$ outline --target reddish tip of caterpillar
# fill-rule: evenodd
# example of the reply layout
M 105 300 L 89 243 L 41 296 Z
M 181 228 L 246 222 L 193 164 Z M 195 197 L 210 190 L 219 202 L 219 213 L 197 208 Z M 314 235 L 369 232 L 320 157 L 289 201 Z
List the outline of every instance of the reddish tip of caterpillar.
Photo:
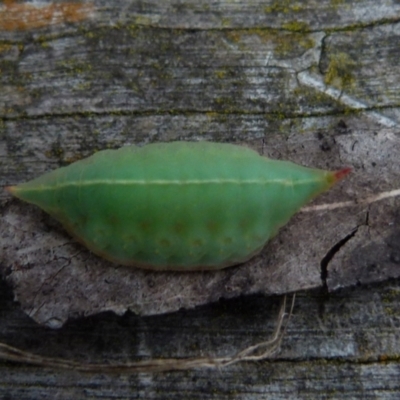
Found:
M 347 167 L 340 170 L 331 172 L 328 172 L 326 176 L 328 185 L 329 187 L 333 185 L 340 180 L 347 176 L 352 170 L 351 168 Z
M 19 194 L 20 192 L 18 185 L 13 185 L 15 186 L 8 186 L 4 187 L 5 190 L 13 196 L 19 198 L 21 198 Z
M 11 194 L 13 195 L 15 194 L 15 190 L 16 186 L 6 186 L 5 189 L 7 191 Z
M 342 179 L 348 175 L 352 170 L 350 167 L 347 167 L 340 170 L 336 171 L 332 174 L 334 174 L 335 181 L 341 180 Z

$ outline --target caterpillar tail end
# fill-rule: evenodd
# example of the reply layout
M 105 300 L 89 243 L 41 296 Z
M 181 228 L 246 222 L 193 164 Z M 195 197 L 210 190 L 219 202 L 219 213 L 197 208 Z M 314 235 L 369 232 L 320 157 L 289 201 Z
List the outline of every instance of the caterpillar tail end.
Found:
M 336 182 L 346 177 L 352 170 L 352 168 L 348 167 L 341 169 L 333 173 L 335 182 Z
M 328 171 L 326 176 L 328 187 L 329 188 L 335 184 L 339 181 L 346 177 L 352 170 L 351 168 L 347 167 L 336 171 L 329 172 Z
M 12 195 L 16 196 L 15 195 L 16 186 L 6 186 L 4 189 Z

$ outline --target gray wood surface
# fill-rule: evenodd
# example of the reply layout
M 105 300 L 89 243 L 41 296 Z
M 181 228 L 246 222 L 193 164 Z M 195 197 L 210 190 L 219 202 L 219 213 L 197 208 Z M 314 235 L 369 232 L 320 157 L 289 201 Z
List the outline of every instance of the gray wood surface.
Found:
M 128 307 L 107 303 L 105 307 L 98 306 L 108 294 L 100 291 L 97 302 L 88 296 L 85 309 L 73 307 L 76 292 L 53 298 L 73 275 L 60 275 L 58 285 L 47 281 L 44 268 L 41 291 L 36 290 L 30 271 L 38 271 L 38 243 L 45 244 L 68 239 L 57 225 L 33 208 L 13 200 L 1 190 L 0 341 L 40 355 L 94 363 L 117 363 L 139 359 L 230 355 L 247 346 L 267 339 L 274 329 L 280 299 L 250 292 L 281 293 L 300 289 L 319 288 L 299 294 L 280 351 L 268 361 L 235 364 L 219 370 L 203 369 L 162 373 L 85 373 L 0 361 L 0 398 L 113 398 L 236 399 L 337 398 L 397 399 L 400 395 L 399 332 L 400 256 L 399 211 L 400 165 L 399 107 L 400 5 L 395 1 L 250 1 L 164 1 L 20 2 L 7 0 L 0 7 L 0 186 L 18 183 L 107 147 L 172 140 L 212 140 L 246 144 L 268 155 L 324 168 L 354 167 L 352 177 L 316 203 L 359 202 L 330 211 L 301 213 L 275 240 L 271 248 L 288 255 L 302 247 L 314 250 L 304 259 L 292 254 L 291 268 L 277 277 L 281 288 L 260 286 L 260 276 L 252 275 L 255 286 L 243 285 L 240 273 L 227 285 L 213 288 L 212 294 L 197 298 L 189 306 L 247 293 L 241 297 L 163 315 L 139 316 L 129 311 L 120 317 L 110 312 L 84 317 L 108 309 L 123 313 Z M 85 280 L 81 269 L 70 269 L 81 282 L 81 299 L 85 294 Z M 35 303 L 39 294 L 48 296 L 47 308 Z M 66 260 L 78 248 L 68 242 Z M 291 275 L 297 264 L 308 274 Z M 29 252 L 28 258 L 16 258 L 21 248 Z M 57 330 L 38 325 L 32 318 L 51 327 L 65 325 Z M 64 307 L 59 321 L 51 318 Z M 374 196 L 384 193 L 386 198 L 377 202 Z M 42 312 L 28 314 L 30 306 Z M 96 262 L 84 255 L 82 262 Z M 306 283 L 299 281 L 304 276 L 311 277 Z

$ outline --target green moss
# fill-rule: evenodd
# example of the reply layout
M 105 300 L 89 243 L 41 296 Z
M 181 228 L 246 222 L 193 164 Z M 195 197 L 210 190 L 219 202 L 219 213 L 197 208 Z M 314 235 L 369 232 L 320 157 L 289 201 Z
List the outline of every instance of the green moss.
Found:
M 95 37 L 95 33 L 92 31 L 88 31 L 86 32 L 85 33 L 85 37 L 91 39 Z
M 396 309 L 389 307 L 384 307 L 385 313 L 387 315 L 393 317 L 398 315 L 398 313 L 397 309 Z
M 64 150 L 60 147 L 58 147 L 55 143 L 51 148 L 50 150 L 45 152 L 45 156 L 49 158 L 53 158 L 62 159 L 64 154 Z
M 295 21 L 290 21 L 282 24 L 282 27 L 287 30 L 293 32 L 306 32 L 310 31 L 310 28 L 308 24 L 304 22 L 293 20 Z
M 343 8 L 350 9 L 352 6 L 345 0 L 331 0 L 331 4 L 333 8 L 333 9 L 338 10 L 336 9 Z M 360 1 L 358 0 L 353 0 L 353 2 Z
M 332 55 L 325 76 L 324 80 L 327 85 L 330 85 L 340 89 L 348 88 L 353 86 L 355 82 L 354 73 L 357 67 L 357 63 L 346 53 L 338 53 Z
M 298 12 L 302 11 L 304 8 L 301 4 L 301 3 L 290 0 L 275 0 L 268 6 L 264 8 L 264 12 L 267 13 L 281 13 Z
M 322 109 L 332 110 L 320 114 L 319 117 L 323 117 L 325 115 L 351 115 L 356 114 L 360 111 L 354 110 L 354 109 L 343 104 L 343 103 L 332 98 L 323 92 L 314 90 L 315 89 L 305 86 L 298 86 L 292 93 L 292 97 L 296 99 L 297 104 L 302 105 L 306 105 L 311 109 Z M 299 109 L 295 114 L 299 117 L 305 117 Z M 333 125 L 336 123 L 335 120 L 331 120 Z
M 222 19 L 221 17 L 221 23 L 222 27 L 229 27 L 233 24 L 232 23 L 230 18 L 223 17 Z
M 151 18 L 147 17 L 143 15 L 137 15 L 134 20 L 134 24 L 141 26 L 147 26 L 152 24 L 152 22 Z
M 244 36 L 256 35 L 263 43 L 270 42 L 275 44 L 275 50 L 278 55 L 284 56 L 292 53 L 300 47 L 306 50 L 315 47 L 315 42 L 311 36 L 303 32 L 301 33 L 295 31 L 303 29 L 306 31 L 310 29 L 307 24 L 301 25 L 301 23 L 296 24 L 292 23 L 286 27 L 292 32 L 285 32 L 283 33 L 279 31 L 268 29 L 263 29 L 257 28 L 244 31 L 232 31 L 227 33 L 227 38 L 237 44 L 241 41 Z
M 232 30 L 227 32 L 226 33 L 226 37 L 232 42 L 237 44 L 241 42 L 244 32 L 245 31 L 237 30 Z
M 233 110 L 233 106 L 234 108 L 236 104 L 233 98 L 231 97 L 227 97 L 223 96 L 225 97 L 220 97 L 215 99 L 214 102 L 217 106 L 221 107 L 222 106 L 225 111 L 230 110 L 234 111 Z
M 76 75 L 81 74 L 92 71 L 92 66 L 90 63 L 75 59 L 72 58 L 58 63 L 58 67 L 59 66 L 64 69 L 70 74 L 75 76 Z
M 50 47 L 50 45 L 48 41 L 41 41 L 40 43 L 39 41 L 41 48 L 45 49 Z
M 398 300 L 400 296 L 400 289 L 396 288 L 393 288 L 393 289 L 386 291 L 384 295 L 382 297 L 382 301 L 385 303 L 393 303 L 393 302 Z
M 305 49 L 309 49 L 314 48 L 316 44 L 315 42 L 310 36 L 302 35 L 302 36 L 299 42 L 299 45 Z
M 220 70 L 222 69 L 215 71 L 215 75 L 220 79 L 222 79 L 226 77 L 227 75 L 227 71 L 225 70 Z
M 9 51 L 12 47 L 12 45 L 8 44 L 0 44 L 0 53 Z
M 294 52 L 299 46 L 303 49 L 307 50 L 314 47 L 315 43 L 312 38 L 305 34 L 298 34 L 295 33 L 291 34 L 281 34 L 276 37 L 275 41 L 276 45 L 275 50 L 278 55 L 285 56 L 290 54 Z
M 82 83 L 81 83 L 75 86 L 75 88 L 81 91 L 87 91 L 91 89 L 91 83 L 89 82 L 84 82 Z

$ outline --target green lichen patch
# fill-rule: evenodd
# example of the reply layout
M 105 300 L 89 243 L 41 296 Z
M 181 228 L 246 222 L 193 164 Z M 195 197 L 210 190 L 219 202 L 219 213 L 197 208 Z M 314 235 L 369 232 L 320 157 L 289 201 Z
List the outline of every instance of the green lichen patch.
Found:
M 331 56 L 325 75 L 324 80 L 327 85 L 330 85 L 340 89 L 348 88 L 354 86 L 355 80 L 355 71 L 357 67 L 357 63 L 346 53 L 336 53 Z

